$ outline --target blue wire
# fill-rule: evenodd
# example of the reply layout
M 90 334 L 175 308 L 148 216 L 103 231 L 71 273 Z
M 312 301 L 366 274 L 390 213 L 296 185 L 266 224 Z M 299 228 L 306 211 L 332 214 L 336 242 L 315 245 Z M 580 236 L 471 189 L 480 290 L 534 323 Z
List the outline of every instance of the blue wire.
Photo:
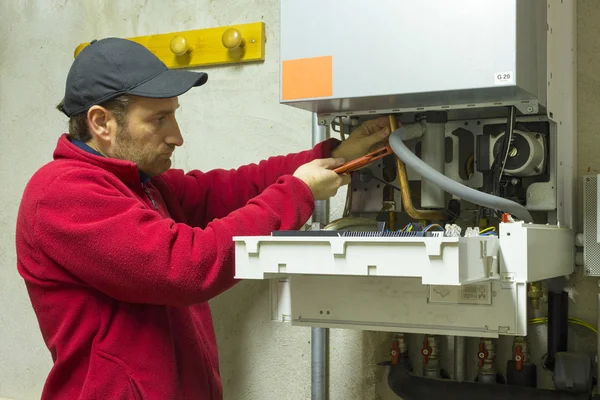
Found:
M 428 231 L 429 228 L 433 226 L 437 226 L 437 227 L 441 228 L 440 231 L 444 231 L 444 229 L 438 224 L 430 224 L 426 226 L 423 230 L 424 232 Z

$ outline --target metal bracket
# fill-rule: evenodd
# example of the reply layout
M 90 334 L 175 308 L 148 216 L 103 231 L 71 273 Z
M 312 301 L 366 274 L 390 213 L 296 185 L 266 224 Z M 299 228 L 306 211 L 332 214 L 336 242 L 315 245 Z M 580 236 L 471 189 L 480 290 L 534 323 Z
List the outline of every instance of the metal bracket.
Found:
M 335 118 L 346 116 L 355 116 L 384 115 L 402 113 L 432 111 L 444 111 L 468 109 L 491 108 L 513 106 L 517 108 L 523 115 L 531 115 L 539 113 L 539 104 L 536 99 L 526 101 L 515 101 L 493 102 L 469 104 L 445 105 L 422 107 L 415 107 L 373 110 L 364 110 L 347 112 L 329 113 L 317 113 L 320 126 L 330 125 Z

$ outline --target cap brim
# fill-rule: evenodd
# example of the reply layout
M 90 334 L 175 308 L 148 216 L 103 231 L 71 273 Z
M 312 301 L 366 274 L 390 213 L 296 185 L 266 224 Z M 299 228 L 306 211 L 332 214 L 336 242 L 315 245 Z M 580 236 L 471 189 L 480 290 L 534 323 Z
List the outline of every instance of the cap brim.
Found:
M 153 78 L 134 88 L 127 90 L 127 94 L 143 97 L 154 98 L 170 98 L 179 96 L 190 90 L 191 88 L 200 86 L 206 83 L 208 79 L 208 74 L 201 72 L 193 72 L 185 70 L 174 70 L 168 69 Z

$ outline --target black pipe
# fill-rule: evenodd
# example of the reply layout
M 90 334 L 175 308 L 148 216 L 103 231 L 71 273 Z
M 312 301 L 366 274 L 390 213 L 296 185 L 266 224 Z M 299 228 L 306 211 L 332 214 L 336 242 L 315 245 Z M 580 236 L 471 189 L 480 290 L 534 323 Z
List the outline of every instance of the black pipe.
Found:
M 493 385 L 470 382 L 462 382 L 417 376 L 407 370 L 404 360 L 399 360 L 398 364 L 389 364 L 388 384 L 393 392 L 404 400 L 429 400 L 433 399 L 456 400 L 474 399 L 497 400 L 575 400 L 590 400 L 590 394 L 574 394 L 557 391 L 505 385 Z
M 557 352 L 567 352 L 568 334 L 568 293 L 563 291 L 559 292 L 548 291 L 548 316 L 547 357 L 544 363 L 546 370 L 554 371 L 555 363 L 555 356 Z

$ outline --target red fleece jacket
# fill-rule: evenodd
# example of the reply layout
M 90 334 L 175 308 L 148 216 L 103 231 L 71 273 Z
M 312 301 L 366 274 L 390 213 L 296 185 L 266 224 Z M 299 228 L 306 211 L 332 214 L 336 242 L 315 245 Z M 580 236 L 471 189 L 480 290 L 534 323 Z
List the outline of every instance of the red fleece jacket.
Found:
M 274 158 L 234 170 L 194 171 L 186 174 L 174 168 L 142 185 L 135 163 L 95 156 L 76 147 L 63 135 L 58 142 L 53 161 L 36 172 L 25 189 L 19 211 L 16 230 L 17 268 L 25 282 L 44 339 L 54 362 L 43 391 L 42 399 L 222 399 L 215 335 L 208 301 L 234 285 L 234 235 L 269 235 L 272 231 L 299 229 L 309 218 L 313 210 L 313 197 L 305 183 L 290 175 L 297 167 L 316 158 L 328 158 L 336 141 L 326 141 L 309 151 Z

